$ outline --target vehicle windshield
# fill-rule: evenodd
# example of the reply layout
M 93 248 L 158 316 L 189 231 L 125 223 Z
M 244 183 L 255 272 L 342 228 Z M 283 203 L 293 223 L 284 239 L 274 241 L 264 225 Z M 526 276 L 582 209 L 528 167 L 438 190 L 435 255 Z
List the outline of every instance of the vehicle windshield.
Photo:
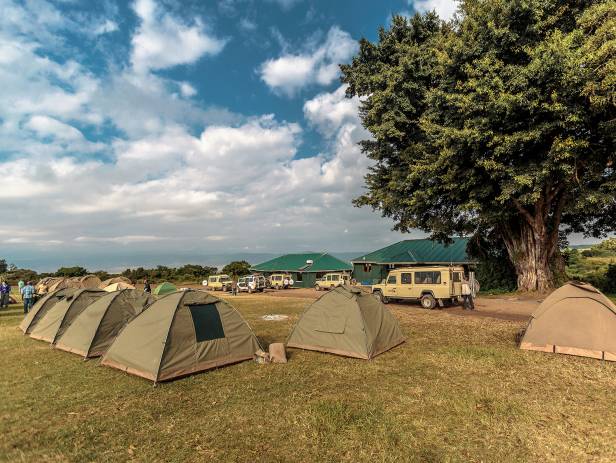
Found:
M 245 283 L 247 280 L 247 278 L 241 278 L 238 280 L 238 284 L 241 283 Z
M 230 281 L 232 280 L 228 277 L 221 277 L 220 280 L 221 282 L 225 282 Z

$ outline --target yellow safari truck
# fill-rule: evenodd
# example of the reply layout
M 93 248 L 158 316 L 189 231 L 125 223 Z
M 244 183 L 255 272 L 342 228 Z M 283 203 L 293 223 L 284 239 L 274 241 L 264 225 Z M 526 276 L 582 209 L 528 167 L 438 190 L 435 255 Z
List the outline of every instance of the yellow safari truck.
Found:
M 384 303 L 388 303 L 391 300 L 410 300 L 419 301 L 425 309 L 434 309 L 438 304 L 441 308 L 445 303 L 452 303 L 456 304 L 462 302 L 462 280 L 464 276 L 464 268 L 460 266 L 451 267 L 443 266 L 435 266 L 431 267 L 416 267 L 398 268 L 390 271 L 383 283 L 372 286 L 372 293 Z
M 343 285 L 350 285 L 350 275 L 346 273 L 342 272 L 334 272 L 325 274 L 322 278 L 318 279 L 314 287 L 318 291 L 331 289 Z
M 229 291 L 232 286 L 232 280 L 226 273 L 221 275 L 213 275 L 208 277 L 208 279 L 203 281 L 203 286 L 206 286 L 206 289 L 211 290 L 216 290 Z
M 286 289 L 293 286 L 294 282 L 290 274 L 286 273 L 277 273 L 270 275 L 269 280 L 271 287 L 278 290 L 281 289 Z

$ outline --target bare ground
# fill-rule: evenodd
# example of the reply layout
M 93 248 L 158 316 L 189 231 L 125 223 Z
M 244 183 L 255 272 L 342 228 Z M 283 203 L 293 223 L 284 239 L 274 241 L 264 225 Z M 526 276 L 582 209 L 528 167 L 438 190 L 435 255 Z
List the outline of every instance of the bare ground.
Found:
M 518 321 L 527 321 L 532 313 L 538 306 L 542 300 L 534 296 L 480 296 L 475 301 L 475 310 L 471 311 L 466 311 L 460 306 L 448 307 L 441 309 L 435 309 L 444 312 L 463 317 L 487 317 L 505 320 Z M 264 296 L 316 299 L 325 293 L 319 292 L 311 288 L 295 288 L 286 290 L 267 290 L 263 293 L 257 293 L 250 296 Z M 426 312 L 417 302 L 410 302 L 398 301 L 387 306 L 401 310 L 419 311 Z M 248 296 L 245 292 L 236 297 Z M 195 285 L 187 285 L 193 287 L 198 287 Z

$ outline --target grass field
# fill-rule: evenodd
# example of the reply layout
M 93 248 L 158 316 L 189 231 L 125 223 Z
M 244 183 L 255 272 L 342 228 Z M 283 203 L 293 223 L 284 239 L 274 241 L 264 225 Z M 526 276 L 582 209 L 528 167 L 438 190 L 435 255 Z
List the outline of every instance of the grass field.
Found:
M 51 348 L 22 335 L 17 326 L 21 318 L 20 306 L 0 312 L 0 460 L 5 461 L 251 461 L 379 461 L 616 461 L 616 364 L 588 359 L 516 350 L 515 337 L 522 323 L 486 318 L 471 318 L 413 308 L 394 309 L 408 342 L 369 362 L 312 352 L 291 350 L 288 365 L 262 365 L 246 362 L 153 387 L 149 382 Z M 284 340 L 297 316 L 311 300 L 257 295 L 232 298 L 234 305 L 242 312 L 264 344 Z M 267 313 L 289 314 L 289 321 L 263 321 L 260 317 Z

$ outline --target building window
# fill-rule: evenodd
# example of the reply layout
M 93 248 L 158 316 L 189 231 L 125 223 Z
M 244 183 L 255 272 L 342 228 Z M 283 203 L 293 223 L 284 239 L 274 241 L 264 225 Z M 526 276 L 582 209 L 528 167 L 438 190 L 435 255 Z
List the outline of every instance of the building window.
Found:
M 363 268 L 365 273 L 370 273 L 372 269 L 372 264 L 363 264 Z

